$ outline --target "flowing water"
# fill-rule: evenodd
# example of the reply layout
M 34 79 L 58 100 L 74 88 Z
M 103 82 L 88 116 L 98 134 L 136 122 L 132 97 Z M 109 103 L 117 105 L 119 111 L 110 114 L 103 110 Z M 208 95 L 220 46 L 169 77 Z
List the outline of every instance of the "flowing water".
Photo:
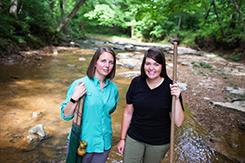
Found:
M 72 123 L 60 119 L 60 103 L 64 100 L 67 87 L 73 80 L 84 76 L 89 61 L 93 52 L 84 50 L 84 53 L 80 54 L 69 52 L 60 53 L 56 56 L 48 56 L 40 58 L 27 58 L 20 63 L 0 66 L 0 115 L 1 119 L 0 128 L 0 162 L 19 162 L 23 163 L 30 162 L 36 163 L 43 162 L 64 162 L 65 158 L 66 142 L 66 137 Z M 218 153 L 207 145 L 206 140 L 208 133 L 206 133 L 195 123 L 190 114 L 187 114 L 187 119 L 183 127 L 177 131 L 178 138 L 176 140 L 176 162 L 232 162 L 232 161 Z M 120 101 L 116 111 L 113 115 L 113 147 L 108 162 L 122 162 L 122 156 L 116 152 L 115 146 L 119 139 L 120 126 L 123 110 L 125 103 L 125 93 L 130 82 L 130 78 L 116 77 L 115 79 L 120 91 Z M 27 142 L 28 130 L 38 124 L 43 124 L 47 136 L 41 142 L 28 144 Z M 118 66 L 117 72 L 122 72 L 126 70 Z M 33 117 L 33 113 L 39 113 L 39 117 Z M 79 60 L 79 57 L 84 57 Z M 167 162 L 166 159 L 162 162 Z

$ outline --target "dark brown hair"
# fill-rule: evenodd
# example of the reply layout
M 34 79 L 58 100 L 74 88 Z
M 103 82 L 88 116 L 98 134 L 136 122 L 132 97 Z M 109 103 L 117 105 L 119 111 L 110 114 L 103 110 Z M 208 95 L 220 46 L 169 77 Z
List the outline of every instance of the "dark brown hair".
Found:
M 165 57 L 163 51 L 159 48 L 154 48 L 156 47 L 148 49 L 146 52 L 145 52 L 143 60 L 141 66 L 141 76 L 145 78 L 147 78 L 147 76 L 145 72 L 144 67 L 146 59 L 146 58 L 150 58 L 157 62 L 158 63 L 162 65 L 162 69 L 160 75 L 160 76 L 164 78 L 168 78 L 167 72 L 166 69 L 166 64 Z
M 95 72 L 95 65 L 101 54 L 105 52 L 110 53 L 113 57 L 114 61 L 113 63 L 113 67 L 111 71 L 106 77 L 108 79 L 113 79 L 115 75 L 116 69 L 116 55 L 114 51 L 110 48 L 106 47 L 101 47 L 103 48 L 98 48 L 92 58 L 88 67 L 87 72 L 87 76 L 91 79 L 93 79 Z

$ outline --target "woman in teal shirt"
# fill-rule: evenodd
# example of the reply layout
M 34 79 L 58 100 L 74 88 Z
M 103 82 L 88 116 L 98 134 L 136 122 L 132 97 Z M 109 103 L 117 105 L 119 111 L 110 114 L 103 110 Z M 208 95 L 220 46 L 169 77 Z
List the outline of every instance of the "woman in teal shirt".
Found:
M 87 76 L 76 80 L 70 85 L 67 92 L 66 99 L 61 106 L 61 115 L 64 120 L 69 120 L 73 119 L 75 107 L 79 98 L 81 98 L 84 94 L 84 102 L 82 124 L 82 135 L 80 136 L 81 140 L 86 141 L 88 145 L 86 149 L 87 153 L 83 158 L 83 163 L 90 162 L 102 163 L 106 162 L 109 152 L 111 148 L 112 140 L 111 113 L 115 111 L 119 96 L 117 87 L 111 80 L 114 78 L 116 69 L 116 60 L 115 53 L 109 48 L 100 48 L 95 52 L 87 70 Z

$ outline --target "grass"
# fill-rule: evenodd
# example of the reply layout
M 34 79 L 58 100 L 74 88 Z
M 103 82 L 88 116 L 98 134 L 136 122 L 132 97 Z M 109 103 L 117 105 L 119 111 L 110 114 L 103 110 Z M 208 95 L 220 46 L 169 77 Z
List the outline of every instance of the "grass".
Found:
M 225 57 L 228 61 L 229 60 L 236 62 L 240 61 L 242 58 L 242 54 L 240 53 L 234 53 L 236 54 L 232 54 Z
M 212 65 L 208 64 L 210 63 L 202 62 L 192 62 L 191 64 L 195 67 L 201 68 L 212 69 Z

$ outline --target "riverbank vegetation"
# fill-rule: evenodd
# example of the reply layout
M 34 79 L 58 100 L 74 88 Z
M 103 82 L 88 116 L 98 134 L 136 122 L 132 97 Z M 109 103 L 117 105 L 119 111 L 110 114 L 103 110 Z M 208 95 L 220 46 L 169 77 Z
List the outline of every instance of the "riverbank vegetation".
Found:
M 46 45 L 57 45 L 64 41 L 73 41 L 77 39 L 85 39 L 88 33 L 98 34 L 121 35 L 146 41 L 167 41 L 172 37 L 180 37 L 181 43 L 199 49 L 228 51 L 233 57 L 227 57 L 236 60 L 244 59 L 245 43 L 245 1 L 241 0 L 194 0 L 190 1 L 172 0 L 97 0 L 34 0 L 22 1 L 24 0 L 2 0 L 0 3 L 0 56 L 4 56 L 15 53 L 24 48 L 37 48 Z

